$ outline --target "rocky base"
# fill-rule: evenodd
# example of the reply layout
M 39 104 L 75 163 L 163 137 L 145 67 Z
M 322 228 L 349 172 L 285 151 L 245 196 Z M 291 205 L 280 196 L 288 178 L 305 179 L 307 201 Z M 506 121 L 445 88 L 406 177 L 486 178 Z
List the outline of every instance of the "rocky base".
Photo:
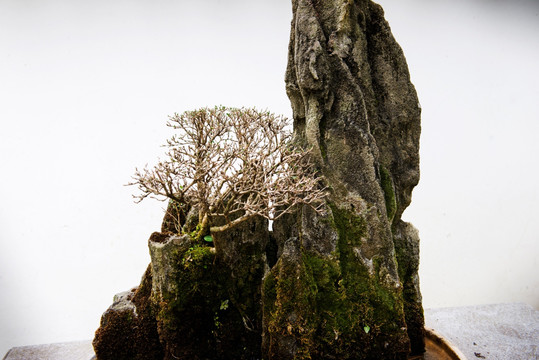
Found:
M 188 235 L 179 236 L 168 232 L 152 234 L 149 241 L 152 262 L 144 275 L 138 288 L 115 296 L 113 305 L 104 313 L 93 343 L 98 359 L 337 359 L 406 359 L 411 350 L 404 313 L 401 287 L 382 278 L 385 270 L 377 260 L 368 266 L 357 259 L 357 245 L 367 229 L 361 218 L 351 217 L 349 211 L 333 208 L 326 220 L 335 233 L 336 247 L 328 257 L 295 236 L 280 242 L 278 234 L 267 231 L 267 220 L 256 219 L 231 232 L 215 237 L 215 247 L 193 239 Z

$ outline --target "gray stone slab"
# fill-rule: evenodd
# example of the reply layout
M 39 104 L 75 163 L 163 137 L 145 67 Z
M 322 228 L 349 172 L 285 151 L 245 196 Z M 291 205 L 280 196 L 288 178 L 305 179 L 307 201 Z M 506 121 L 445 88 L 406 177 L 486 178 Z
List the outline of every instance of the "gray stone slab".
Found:
M 90 360 L 94 358 L 94 353 L 91 341 L 79 341 L 77 342 L 71 342 L 50 344 L 16 347 L 13 348 L 5 355 L 4 360 Z
M 499 360 L 539 360 L 539 312 L 529 305 L 521 303 L 512 303 L 510 304 L 501 304 L 477 306 L 448 308 L 429 309 L 425 310 L 425 321 L 427 326 L 434 329 L 448 339 L 470 360 L 478 359 Z

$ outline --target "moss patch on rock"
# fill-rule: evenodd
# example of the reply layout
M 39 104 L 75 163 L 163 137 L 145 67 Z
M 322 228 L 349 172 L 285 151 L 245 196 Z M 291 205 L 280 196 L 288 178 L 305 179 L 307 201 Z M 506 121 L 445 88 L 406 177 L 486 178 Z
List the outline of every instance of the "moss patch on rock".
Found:
M 232 274 L 231 266 L 222 261 L 214 249 L 184 237 L 169 247 L 161 258 L 166 260 L 167 273 L 166 282 L 169 286 L 154 285 L 153 301 L 158 309 L 157 318 L 160 339 L 165 351 L 165 359 L 216 359 L 220 358 L 241 359 L 260 358 L 260 330 L 255 328 L 261 321 L 260 307 L 252 299 L 257 297 L 253 292 L 260 291 L 257 285 L 261 283 L 263 269 L 257 264 L 249 264 L 250 255 L 245 252 L 245 263 L 240 267 L 245 272 Z M 153 256 L 152 262 L 161 268 L 159 257 Z
M 357 259 L 354 250 L 361 245 L 361 238 L 365 236 L 366 228 L 364 219 L 348 210 L 332 207 L 335 227 L 339 234 L 338 249 L 330 256 L 324 256 L 312 251 L 304 250 L 297 238 L 287 241 L 283 255 L 265 279 L 263 286 L 264 330 L 264 354 L 271 359 L 406 359 L 410 347 L 404 319 L 402 295 L 401 290 L 385 287 L 379 276 L 380 262 L 373 259 L 374 272 Z
M 152 276 L 150 265 L 146 271 L 138 288 L 115 297 L 115 303 L 102 315 L 100 327 L 96 332 L 93 344 L 97 359 L 102 360 L 162 360 L 164 353 L 159 341 L 155 316 L 155 310 L 150 301 L 152 285 Z

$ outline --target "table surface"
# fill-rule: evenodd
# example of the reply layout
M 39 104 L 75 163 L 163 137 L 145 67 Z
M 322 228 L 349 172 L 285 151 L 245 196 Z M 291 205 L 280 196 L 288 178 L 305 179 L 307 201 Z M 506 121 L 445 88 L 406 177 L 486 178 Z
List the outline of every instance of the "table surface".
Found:
M 470 360 L 484 359 L 493 360 L 539 360 L 539 312 L 529 305 L 521 303 L 512 303 L 508 304 L 500 304 L 460 307 L 429 309 L 425 309 L 425 318 L 426 326 L 441 334 L 455 346 Z M 90 341 L 49 344 L 18 347 L 13 348 L 5 355 L 4 360 L 90 360 L 95 356 Z
M 511 303 L 509 304 L 501 304 L 461 307 L 430 309 L 425 310 L 425 319 L 426 325 L 441 334 L 453 344 L 470 360 L 484 359 L 493 360 L 539 360 L 539 312 L 529 305 L 521 303 Z

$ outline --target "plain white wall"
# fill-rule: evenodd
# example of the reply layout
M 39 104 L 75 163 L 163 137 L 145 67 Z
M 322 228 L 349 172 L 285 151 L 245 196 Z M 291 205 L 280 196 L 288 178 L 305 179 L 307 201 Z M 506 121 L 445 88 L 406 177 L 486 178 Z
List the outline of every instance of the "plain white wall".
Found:
M 3 0 L 0 7 L 0 356 L 13 346 L 92 338 L 102 312 L 110 305 L 113 295 L 137 285 L 148 263 L 147 237 L 161 226 L 162 202 L 133 203 L 131 195 L 135 189 L 125 186 L 136 168 L 154 160 L 163 150 L 159 147 L 170 134 L 164 125 L 168 114 L 208 105 L 255 106 L 290 116 L 291 112 L 284 85 L 291 7 L 288 0 L 94 1 L 30 1 Z M 539 258 L 537 210 L 539 191 L 536 185 L 539 84 L 539 5 L 533 1 L 462 1 L 380 0 L 398 42 L 404 49 L 423 109 L 421 152 L 422 180 L 404 217 L 421 231 L 421 280 L 425 307 L 434 307 L 522 301 L 539 308 Z
M 488 303 L 523 301 L 539 309 L 539 231 L 538 212 L 539 190 L 537 186 L 539 145 L 537 141 L 539 130 L 539 1 L 479 1 L 382 1 L 394 33 L 405 52 L 422 107 L 421 168 L 421 182 L 414 192 L 412 204 L 403 217 L 415 224 L 421 235 L 421 261 L 420 274 L 425 307 L 435 307 Z

